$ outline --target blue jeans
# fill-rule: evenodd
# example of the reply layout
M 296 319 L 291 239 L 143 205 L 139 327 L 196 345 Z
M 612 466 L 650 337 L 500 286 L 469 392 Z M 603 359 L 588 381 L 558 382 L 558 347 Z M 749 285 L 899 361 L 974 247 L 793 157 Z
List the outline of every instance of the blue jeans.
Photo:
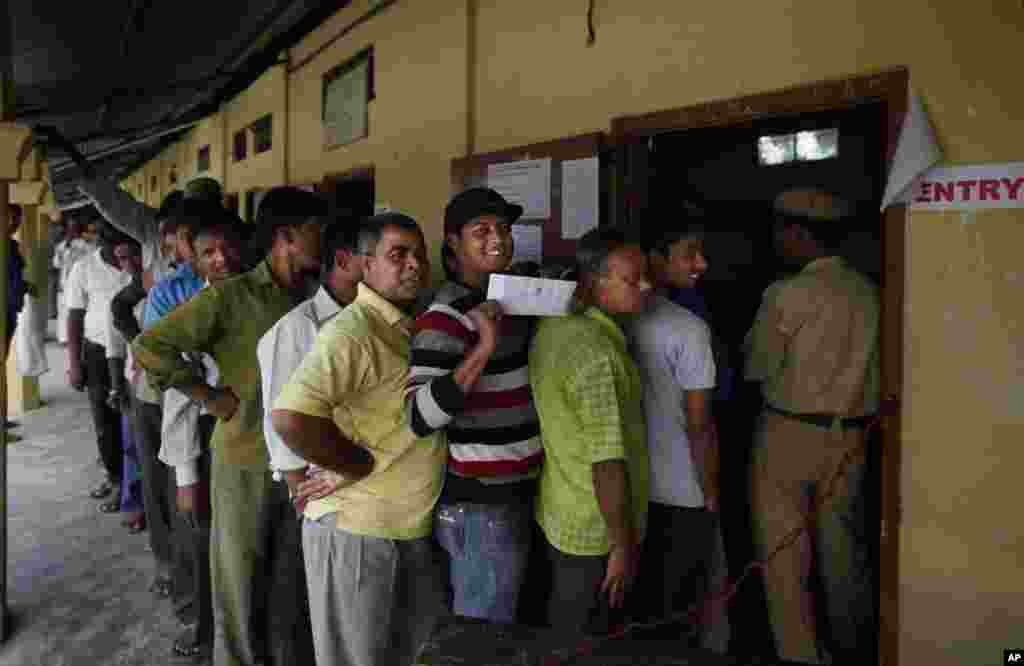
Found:
M 453 612 L 457 615 L 499 622 L 514 622 L 520 593 L 532 541 L 532 511 L 530 505 L 491 505 L 459 503 L 440 505 L 435 518 L 435 534 L 440 544 L 450 555 L 450 578 L 454 594 Z

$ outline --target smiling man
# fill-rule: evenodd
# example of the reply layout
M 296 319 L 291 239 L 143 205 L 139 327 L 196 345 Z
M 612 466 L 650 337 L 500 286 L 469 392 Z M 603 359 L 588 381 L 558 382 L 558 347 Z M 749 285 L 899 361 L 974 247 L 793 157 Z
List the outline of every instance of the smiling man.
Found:
M 507 270 L 514 256 L 511 226 L 524 211 L 520 206 L 508 203 L 498 192 L 484 188 L 472 188 L 455 196 L 445 210 L 445 240 L 450 280 L 441 286 L 432 305 L 416 321 L 408 397 L 412 429 L 421 437 L 443 430 L 448 444 L 448 473 L 434 531 L 451 558 L 450 574 L 454 594 L 453 607 L 455 614 L 501 622 L 514 622 L 531 543 L 533 499 L 543 454 L 536 412 L 529 383 L 528 358 L 532 321 L 523 317 L 502 317 L 497 303 L 485 301 L 489 275 Z
M 650 501 L 648 519 L 648 536 L 642 551 L 640 581 L 643 603 L 641 614 L 657 619 L 683 611 L 698 598 L 712 552 L 718 497 L 718 458 L 711 411 L 711 392 L 715 385 L 715 368 L 709 328 L 699 316 L 668 299 L 669 290 L 693 290 L 707 269 L 702 229 L 695 219 L 684 219 L 672 227 L 655 230 L 646 243 L 657 293 L 645 311 L 627 326 L 631 349 L 642 374 L 650 463 Z
M 319 274 L 321 229 L 327 205 L 316 196 L 292 187 L 273 188 L 261 202 L 256 222 L 272 238 L 268 255 L 256 268 L 204 289 L 143 332 L 133 344 L 133 353 L 154 384 L 162 389 L 173 387 L 200 403 L 217 419 L 211 440 L 210 511 L 197 500 L 189 512 L 211 514 L 210 559 L 214 622 L 214 663 L 218 666 L 252 666 L 258 663 L 303 663 L 301 658 L 278 655 L 299 654 L 309 643 L 300 636 L 278 634 L 279 625 L 268 616 L 291 610 L 267 604 L 276 581 L 267 564 L 275 556 L 276 534 L 280 521 L 289 518 L 279 510 L 281 493 L 287 505 L 287 490 L 275 485 L 270 475 L 262 427 L 263 417 L 257 349 L 258 341 L 280 318 L 309 296 L 309 284 Z M 219 371 L 218 385 L 211 385 L 205 375 L 182 356 L 202 352 L 212 357 Z M 217 271 L 222 263 L 211 255 L 210 270 Z
M 409 351 L 413 321 L 409 315 L 430 273 L 422 232 L 413 219 L 394 213 L 370 217 L 360 228 L 357 247 L 363 261 L 363 277 L 355 300 L 326 324 L 273 407 L 272 424 L 286 445 L 302 458 L 335 474 L 333 487 L 313 493 L 304 513 L 303 544 L 317 664 L 321 666 L 401 666 L 413 663 L 442 609 L 443 591 L 430 537 L 433 509 L 441 490 L 445 449 L 439 435 L 420 437 L 407 426 L 403 396 L 409 372 Z

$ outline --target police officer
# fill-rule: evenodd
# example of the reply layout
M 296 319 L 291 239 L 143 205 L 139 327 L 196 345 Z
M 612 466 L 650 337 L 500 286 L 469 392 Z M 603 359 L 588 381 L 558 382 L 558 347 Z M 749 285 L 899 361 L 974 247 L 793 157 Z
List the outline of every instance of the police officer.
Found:
M 745 343 L 747 354 L 746 379 L 760 382 L 764 405 L 756 435 L 751 478 L 755 541 L 762 559 L 804 520 L 804 512 L 815 502 L 820 510 L 812 524 L 824 597 L 814 604 L 828 618 L 832 636 L 828 648 L 836 660 L 856 659 L 855 648 L 871 650 L 864 639 L 872 618 L 872 597 L 860 492 L 864 458 L 865 426 L 879 405 L 879 295 L 876 287 L 839 257 L 836 248 L 851 217 L 850 205 L 827 192 L 806 189 L 782 192 L 774 202 L 774 233 L 777 253 L 800 272 L 769 286 Z M 808 586 L 799 548 L 791 547 L 777 554 L 764 573 L 770 620 L 781 659 L 815 664 L 824 659 L 812 614 L 804 611 L 803 599 Z M 828 482 L 848 452 L 852 452 L 832 495 L 826 498 Z

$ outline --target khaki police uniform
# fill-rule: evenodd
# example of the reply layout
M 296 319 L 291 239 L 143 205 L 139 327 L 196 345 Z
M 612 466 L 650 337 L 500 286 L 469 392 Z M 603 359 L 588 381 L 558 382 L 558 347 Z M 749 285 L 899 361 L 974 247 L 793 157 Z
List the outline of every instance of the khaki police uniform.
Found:
M 803 513 L 815 498 L 821 505 L 814 525 L 819 567 L 826 599 L 817 601 L 818 615 L 828 614 L 833 647 L 845 653 L 863 645 L 871 618 L 872 592 L 864 531 L 861 486 L 865 418 L 877 412 L 880 391 L 879 340 L 880 308 L 877 287 L 838 257 L 828 256 L 808 263 L 799 274 L 772 284 L 766 291 L 752 330 L 748 333 L 746 379 L 761 382 L 765 406 L 756 436 L 751 476 L 755 539 L 761 557 L 766 557 L 803 519 Z M 802 569 L 800 548 L 793 546 L 777 554 L 764 572 L 769 613 L 780 658 L 816 664 L 820 659 L 816 627 L 802 603 L 809 584 Z M 778 197 L 776 211 L 806 217 L 817 223 L 837 223 L 844 217 L 841 202 L 816 191 L 790 191 Z M 822 499 L 829 482 L 847 451 L 855 451 L 831 499 Z

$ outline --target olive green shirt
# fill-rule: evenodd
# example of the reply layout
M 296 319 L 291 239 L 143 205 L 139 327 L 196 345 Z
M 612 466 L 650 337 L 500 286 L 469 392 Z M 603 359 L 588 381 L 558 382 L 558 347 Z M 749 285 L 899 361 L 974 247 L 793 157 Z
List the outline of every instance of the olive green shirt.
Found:
M 867 278 L 851 268 L 840 257 L 826 257 L 811 262 L 797 275 L 774 283 L 766 290 L 754 324 L 746 339 L 748 356 L 745 375 L 748 380 L 761 381 L 763 396 L 770 405 L 789 412 L 857 416 L 872 414 L 878 409 L 880 389 L 879 341 L 880 307 L 878 290 Z
M 263 409 L 257 347 L 259 339 L 281 318 L 302 300 L 274 281 L 268 263 L 264 261 L 250 271 L 203 290 L 138 336 L 132 346 L 137 363 L 145 369 L 151 382 L 160 390 L 204 382 L 204 378 L 181 354 L 192 352 L 205 352 L 214 359 L 219 369 L 221 385 L 232 389 L 239 398 L 238 411 L 229 421 L 217 421 L 211 444 L 227 462 L 242 465 L 268 465 L 263 432 Z
M 648 499 L 648 454 L 640 374 L 627 348 L 627 339 L 620 325 L 593 306 L 581 315 L 546 318 L 540 323 L 529 356 L 529 375 L 540 422 L 545 454 L 535 511 L 536 519 L 552 546 L 569 555 L 597 556 L 609 553 L 608 530 L 599 506 L 592 478 L 592 466 L 599 462 L 624 460 L 628 471 L 632 525 L 641 536 L 645 530 Z

